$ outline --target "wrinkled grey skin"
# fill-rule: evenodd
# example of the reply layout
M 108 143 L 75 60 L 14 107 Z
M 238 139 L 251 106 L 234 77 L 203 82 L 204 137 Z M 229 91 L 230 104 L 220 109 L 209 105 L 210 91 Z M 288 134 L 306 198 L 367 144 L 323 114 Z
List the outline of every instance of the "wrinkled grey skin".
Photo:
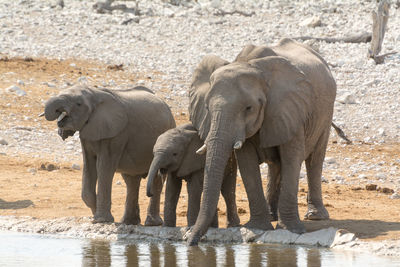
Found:
M 46 102 L 44 116 L 49 121 L 57 120 L 60 136 L 64 139 L 79 131 L 84 163 L 82 179 L 82 198 L 85 203 L 93 212 L 95 222 L 114 222 L 111 212 L 111 191 L 114 172 L 120 172 L 127 186 L 127 192 L 124 216 L 122 222 L 126 224 L 140 224 L 138 198 L 140 180 L 146 176 L 153 157 L 152 150 L 158 136 L 169 129 L 175 127 L 174 119 L 168 106 L 148 89 L 144 87 L 137 87 L 126 90 L 117 90 L 97 89 L 86 86 L 76 86 L 61 92 L 58 96 L 51 98 Z M 161 179 L 156 188 L 156 192 L 149 205 L 145 225 L 159 225 L 163 223 L 159 214 L 160 196 L 162 188 Z M 66 115 L 63 119 L 59 117 L 64 111 Z
M 147 195 L 152 196 L 155 179 L 157 179 L 157 173 L 160 172 L 167 175 L 164 209 L 164 226 L 172 227 L 176 227 L 176 209 L 181 190 L 183 178 L 187 183 L 188 200 L 187 219 L 188 226 L 194 225 L 200 208 L 200 203 L 203 185 L 203 179 L 205 159 L 205 155 L 196 154 L 196 150 L 203 144 L 198 135 L 196 130 L 190 122 L 167 131 L 159 136 L 153 149 L 154 158 L 150 167 L 147 185 Z M 235 158 L 231 158 L 228 162 L 222 184 L 221 191 L 226 203 L 227 213 L 228 227 L 238 226 L 240 222 L 238 216 L 235 198 L 237 167 Z M 216 211 L 210 227 L 218 227 L 218 215 Z
M 309 189 L 307 218 L 325 218 L 329 216 L 322 202 L 321 189 L 321 173 L 332 119 L 334 102 L 336 94 L 336 84 L 326 62 L 312 49 L 289 39 L 283 39 L 278 45 L 270 47 L 247 45 L 232 64 L 215 56 L 206 56 L 195 70 L 190 93 L 190 119 L 206 144 L 207 151 L 204 178 L 204 191 L 199 215 L 188 240 L 189 245 L 196 245 L 207 229 L 217 206 L 218 196 L 226 163 L 234 148 L 239 168 L 247 193 L 250 209 L 250 220 L 246 225 L 251 228 L 268 230 L 273 228 L 270 222 L 267 200 L 273 211 L 278 213 L 278 227 L 302 234 L 305 229 L 299 218 L 297 196 L 299 174 L 302 162 L 306 162 Z M 263 161 L 269 164 L 269 183 L 265 198 L 262 188 L 259 166 Z

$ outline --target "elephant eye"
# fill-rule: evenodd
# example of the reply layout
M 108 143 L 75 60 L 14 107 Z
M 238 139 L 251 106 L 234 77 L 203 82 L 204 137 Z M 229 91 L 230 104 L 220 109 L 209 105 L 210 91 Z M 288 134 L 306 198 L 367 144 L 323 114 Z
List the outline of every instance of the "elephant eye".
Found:
M 247 106 L 246 109 L 246 111 L 251 111 L 252 109 L 252 107 L 251 106 Z
M 177 156 L 177 155 L 176 151 L 174 154 L 173 152 L 173 156 Z
M 81 107 L 81 103 L 78 102 L 78 103 L 75 104 L 79 107 L 80 105 Z

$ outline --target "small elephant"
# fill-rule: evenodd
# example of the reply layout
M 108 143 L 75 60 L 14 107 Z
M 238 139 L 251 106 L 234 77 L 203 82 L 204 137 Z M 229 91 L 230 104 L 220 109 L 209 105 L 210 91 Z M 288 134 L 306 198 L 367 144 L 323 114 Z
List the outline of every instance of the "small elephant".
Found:
M 152 196 L 154 181 L 158 172 L 167 175 L 167 181 L 164 208 L 164 226 L 176 227 L 176 210 L 177 204 L 181 190 L 183 178 L 187 183 L 188 200 L 187 221 L 189 227 L 195 224 L 199 210 L 203 184 L 203 177 L 205 161 L 205 155 L 199 155 L 195 151 L 203 144 L 191 122 L 169 130 L 159 136 L 153 150 L 154 158 L 150 167 L 147 185 L 147 195 Z M 225 200 L 227 212 L 228 227 L 239 226 L 239 220 L 235 198 L 235 194 L 237 167 L 233 153 L 224 174 L 221 188 L 221 192 Z M 211 226 L 218 227 L 218 216 L 216 211 Z
M 82 178 L 82 198 L 85 203 L 92 211 L 95 222 L 114 222 L 111 212 L 111 193 L 113 176 L 115 172 L 120 172 L 127 186 L 127 192 L 124 215 L 122 221 L 126 224 L 140 224 L 138 197 L 141 178 L 146 176 L 153 157 L 152 150 L 158 136 L 167 130 L 175 127 L 175 122 L 170 110 L 166 103 L 154 95 L 152 91 L 144 87 L 137 87 L 125 90 L 118 90 L 98 89 L 79 85 L 63 91 L 58 95 L 49 99 L 46 103 L 44 114 L 46 119 L 50 121 L 57 120 L 58 132 L 64 141 L 78 130 L 82 148 L 84 166 Z M 159 182 L 156 189 L 156 193 L 149 203 L 146 225 L 159 225 L 163 223 L 159 215 L 160 197 L 163 183 Z

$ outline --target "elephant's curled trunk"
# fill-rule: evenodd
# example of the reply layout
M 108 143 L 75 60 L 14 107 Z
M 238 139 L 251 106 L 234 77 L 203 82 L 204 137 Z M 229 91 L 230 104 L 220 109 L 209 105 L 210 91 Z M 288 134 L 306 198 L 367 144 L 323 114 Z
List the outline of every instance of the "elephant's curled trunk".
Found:
M 157 176 L 158 172 L 160 168 L 160 161 L 158 157 L 154 157 L 149 170 L 147 185 L 146 190 L 146 194 L 148 197 L 152 197 L 153 195 L 153 189 L 154 181 Z
M 56 120 L 60 115 L 62 110 L 65 110 L 65 100 L 59 97 L 54 97 L 52 98 L 51 98 L 46 102 L 45 107 L 44 113 L 46 120 L 51 121 Z

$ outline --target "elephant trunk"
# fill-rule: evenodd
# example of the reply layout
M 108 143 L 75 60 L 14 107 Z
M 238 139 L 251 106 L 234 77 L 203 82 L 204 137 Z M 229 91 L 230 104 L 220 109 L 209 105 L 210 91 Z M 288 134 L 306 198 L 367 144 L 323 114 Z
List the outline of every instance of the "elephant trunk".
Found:
M 216 211 L 225 169 L 227 163 L 233 149 L 235 135 L 233 129 L 232 118 L 228 118 L 228 116 L 223 116 L 222 112 L 218 112 L 213 115 L 210 132 L 206 140 L 207 146 L 206 162 L 205 166 L 204 175 L 203 193 L 200 210 L 196 222 L 191 231 L 191 234 L 188 240 L 189 246 L 197 245 L 202 235 L 206 233 L 208 228 L 212 222 Z
M 146 189 L 147 193 L 146 193 L 148 197 L 152 197 L 153 195 L 153 189 L 154 181 L 157 175 L 160 168 L 161 162 L 161 158 L 157 156 L 155 156 L 151 164 L 149 171 L 147 185 Z
M 60 117 L 61 112 L 65 110 L 65 106 L 66 106 L 65 100 L 59 97 L 52 97 L 47 101 L 45 105 L 45 109 L 44 113 L 46 120 L 51 121 L 55 120 L 56 119 Z

